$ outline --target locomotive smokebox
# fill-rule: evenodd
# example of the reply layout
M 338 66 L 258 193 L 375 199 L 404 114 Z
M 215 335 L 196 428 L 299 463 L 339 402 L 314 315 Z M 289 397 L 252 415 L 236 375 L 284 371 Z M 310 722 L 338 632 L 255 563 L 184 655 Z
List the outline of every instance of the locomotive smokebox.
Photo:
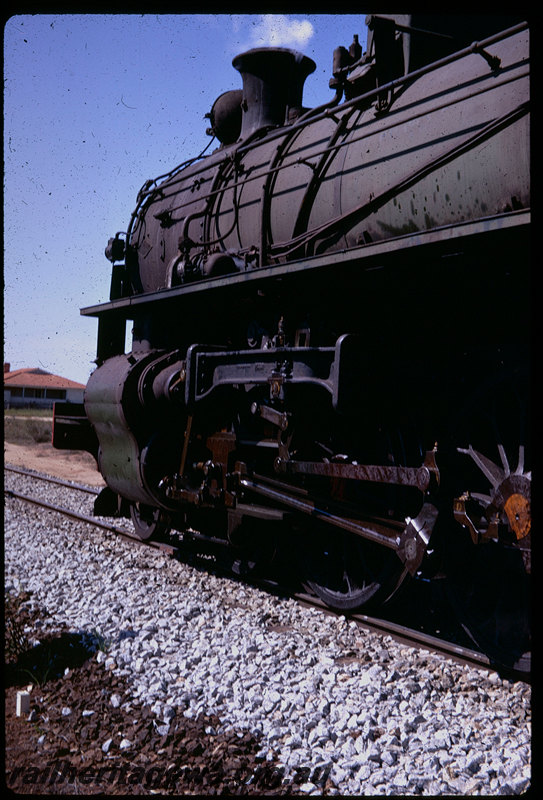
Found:
M 287 122 L 291 111 L 301 110 L 304 81 L 316 68 L 315 61 L 296 51 L 284 48 L 257 48 L 235 57 L 232 63 L 242 76 L 243 84 L 241 140 L 246 139 L 256 131 L 271 126 L 282 126 Z

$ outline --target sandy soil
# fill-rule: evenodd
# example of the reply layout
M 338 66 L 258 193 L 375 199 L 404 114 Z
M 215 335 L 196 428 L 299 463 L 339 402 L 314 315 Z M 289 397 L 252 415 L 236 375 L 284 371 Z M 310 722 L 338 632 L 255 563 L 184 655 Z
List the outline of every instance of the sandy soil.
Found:
M 60 450 L 55 450 L 49 442 L 32 444 L 16 444 L 4 441 L 4 463 L 34 470 L 67 480 L 97 486 L 105 486 L 101 474 L 97 471 L 95 459 L 89 454 L 82 451 Z

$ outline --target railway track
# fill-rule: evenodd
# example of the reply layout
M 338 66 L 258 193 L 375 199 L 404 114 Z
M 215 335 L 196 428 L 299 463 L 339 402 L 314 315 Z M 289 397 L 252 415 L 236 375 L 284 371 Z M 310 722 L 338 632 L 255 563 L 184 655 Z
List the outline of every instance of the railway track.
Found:
M 460 631 L 460 642 L 456 631 L 453 640 L 441 637 L 437 631 L 431 632 L 414 628 L 393 618 L 383 616 L 379 617 L 360 613 L 337 612 L 326 606 L 321 599 L 298 588 L 286 587 L 283 581 L 260 577 L 256 578 L 244 574 L 243 579 L 264 590 L 288 595 L 304 605 L 319 609 L 324 613 L 334 615 L 342 613 L 361 627 L 372 632 L 391 637 L 400 643 L 446 656 L 464 664 L 493 671 L 499 671 L 506 677 L 528 681 L 530 673 L 530 659 L 525 657 L 513 666 L 496 665 L 486 654 L 468 645 Z M 224 564 L 216 552 L 210 556 L 209 545 L 225 544 L 220 540 L 213 540 L 192 531 L 179 535 L 179 545 L 155 540 L 142 540 L 117 524 L 50 503 L 38 497 L 25 494 L 13 489 L 5 489 L 5 495 L 29 503 L 114 534 L 133 543 L 160 551 L 174 558 L 209 564 L 210 558 L 214 565 L 234 579 L 239 579 L 240 569 Z M 5 471 L 97 496 L 99 492 L 94 488 L 17 467 L 6 466 Z M 206 554 L 199 552 L 199 545 L 206 542 Z
M 159 542 L 144 542 L 124 529 L 112 523 L 100 520 L 95 517 L 77 512 L 48 502 L 37 497 L 27 495 L 12 489 L 6 489 L 4 494 L 62 515 L 118 535 L 123 538 L 141 544 L 145 544 L 152 548 L 161 550 L 173 555 L 177 552 L 178 548 Z M 90 494 L 97 495 L 97 491 L 87 486 L 40 474 L 20 468 L 5 467 L 6 471 L 17 473 L 29 477 Z

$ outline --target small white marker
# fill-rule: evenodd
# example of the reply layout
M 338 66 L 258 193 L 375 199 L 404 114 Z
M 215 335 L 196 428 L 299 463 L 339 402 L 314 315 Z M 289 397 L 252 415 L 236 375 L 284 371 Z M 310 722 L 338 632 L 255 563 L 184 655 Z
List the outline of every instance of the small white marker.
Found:
M 30 710 L 30 693 L 27 691 L 18 691 L 16 701 L 16 715 L 19 716 L 27 715 Z

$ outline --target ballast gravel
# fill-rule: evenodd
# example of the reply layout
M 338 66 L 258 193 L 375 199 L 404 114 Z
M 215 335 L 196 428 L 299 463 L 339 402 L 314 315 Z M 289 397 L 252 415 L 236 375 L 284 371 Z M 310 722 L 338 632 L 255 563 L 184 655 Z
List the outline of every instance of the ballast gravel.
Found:
M 275 762 L 285 778 L 296 776 L 302 794 L 372 795 L 379 794 L 414 795 L 512 795 L 524 793 L 531 786 L 531 690 L 527 683 L 509 681 L 485 670 L 460 665 L 444 657 L 402 646 L 386 636 L 365 632 L 343 617 L 334 617 L 186 564 L 59 516 L 8 498 L 5 505 L 5 592 L 31 592 L 32 602 L 49 613 L 48 623 L 98 636 L 105 646 L 93 656 L 115 675 L 123 676 L 132 691 L 125 708 L 149 707 L 166 733 L 174 718 L 212 715 L 220 721 L 210 734 L 233 730 L 260 736 L 262 758 Z M 90 514 L 92 497 L 6 472 L 5 485 Z M 121 697 L 113 695 L 110 702 L 114 709 Z M 108 736 L 104 733 L 102 747 L 108 749 Z

